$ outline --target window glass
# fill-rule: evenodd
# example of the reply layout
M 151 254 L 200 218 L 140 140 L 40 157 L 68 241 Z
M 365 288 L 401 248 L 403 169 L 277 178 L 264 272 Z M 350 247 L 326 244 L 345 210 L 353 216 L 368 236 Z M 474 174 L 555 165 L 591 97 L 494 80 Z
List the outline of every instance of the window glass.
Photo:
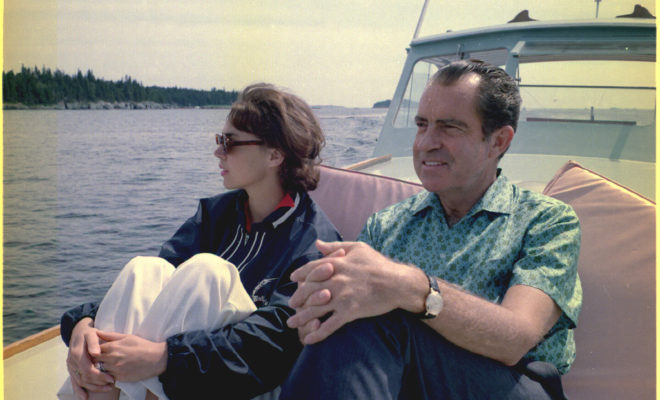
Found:
M 519 65 L 519 81 L 523 104 L 523 117 L 529 120 L 558 119 L 606 121 L 614 121 L 626 124 L 647 125 L 654 123 L 655 101 L 654 62 L 624 61 L 562 61 L 524 64 Z
M 401 104 L 394 120 L 394 126 L 398 128 L 402 128 L 415 126 L 415 117 L 417 113 L 420 98 L 427 82 L 439 68 L 430 60 L 421 60 L 415 65 L 409 81 Z

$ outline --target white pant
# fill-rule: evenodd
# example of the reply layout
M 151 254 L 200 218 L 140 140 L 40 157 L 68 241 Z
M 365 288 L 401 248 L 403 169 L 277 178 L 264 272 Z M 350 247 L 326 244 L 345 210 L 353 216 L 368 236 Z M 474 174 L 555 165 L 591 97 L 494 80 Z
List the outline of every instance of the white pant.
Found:
M 239 274 L 234 265 L 215 255 L 206 253 L 195 255 L 176 269 L 164 259 L 156 257 L 135 257 L 124 267 L 101 303 L 95 319 L 95 326 L 98 330 L 133 334 L 152 341 L 164 341 L 169 337 L 182 332 L 194 330 L 212 330 L 240 321 L 254 311 L 256 307 L 242 285 Z M 147 389 L 161 399 L 167 399 L 157 376 L 138 382 L 116 382 L 116 386 L 121 389 L 121 397 L 133 400 L 144 400 Z M 74 399 L 71 382 L 68 378 L 58 393 L 60 399 Z

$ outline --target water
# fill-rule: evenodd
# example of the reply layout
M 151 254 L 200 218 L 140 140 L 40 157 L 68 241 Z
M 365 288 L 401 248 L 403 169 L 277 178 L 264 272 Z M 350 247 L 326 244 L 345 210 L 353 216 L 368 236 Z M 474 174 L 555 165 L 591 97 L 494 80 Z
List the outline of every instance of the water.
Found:
M 4 111 L 4 345 L 59 323 L 60 316 L 67 309 L 80 303 L 101 298 L 122 266 L 135 255 L 155 255 L 164 241 L 196 210 L 197 200 L 223 191 L 217 160 L 212 154 L 215 147 L 213 134 L 219 132 L 227 114 L 226 110 L 186 110 Z M 335 166 L 347 165 L 370 157 L 385 116 L 384 109 L 351 109 L 336 107 L 315 108 L 325 132 L 327 144 L 322 154 L 325 164 Z

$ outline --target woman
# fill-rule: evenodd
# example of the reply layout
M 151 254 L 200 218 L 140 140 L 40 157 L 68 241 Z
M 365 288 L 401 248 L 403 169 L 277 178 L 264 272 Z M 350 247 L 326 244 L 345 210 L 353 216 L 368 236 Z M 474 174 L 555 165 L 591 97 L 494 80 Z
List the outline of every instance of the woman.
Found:
M 285 378 L 300 349 L 297 333 L 286 326 L 286 321 L 294 312 L 287 303 L 296 286 L 288 278 L 293 270 L 321 256 L 314 244 L 316 240 L 335 241 L 341 238 L 334 227 L 305 192 L 315 189 L 318 179 L 319 154 L 324 142 L 322 131 L 312 111 L 304 101 L 269 84 L 256 84 L 246 88 L 232 107 L 222 132 L 216 139 L 224 186 L 232 191 L 200 201 L 197 212 L 162 246 L 159 257 L 138 257 L 127 264 L 101 303 L 84 304 L 65 313 L 61 324 L 62 338 L 69 347 L 67 362 L 73 392 L 80 398 L 117 398 L 120 388 L 123 395 L 137 400 L 155 395 L 161 398 L 202 398 L 228 391 L 235 398 L 249 398 L 273 389 Z

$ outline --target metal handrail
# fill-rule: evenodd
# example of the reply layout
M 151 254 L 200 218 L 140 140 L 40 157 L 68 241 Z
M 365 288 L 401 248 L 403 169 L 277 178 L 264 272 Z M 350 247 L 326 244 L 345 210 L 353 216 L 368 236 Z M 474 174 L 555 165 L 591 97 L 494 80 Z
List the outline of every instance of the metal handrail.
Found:
M 652 86 L 618 86 L 596 85 L 562 85 L 540 84 L 519 84 L 519 87 L 545 88 L 575 88 L 598 89 L 624 89 L 647 90 L 656 90 L 656 88 Z

